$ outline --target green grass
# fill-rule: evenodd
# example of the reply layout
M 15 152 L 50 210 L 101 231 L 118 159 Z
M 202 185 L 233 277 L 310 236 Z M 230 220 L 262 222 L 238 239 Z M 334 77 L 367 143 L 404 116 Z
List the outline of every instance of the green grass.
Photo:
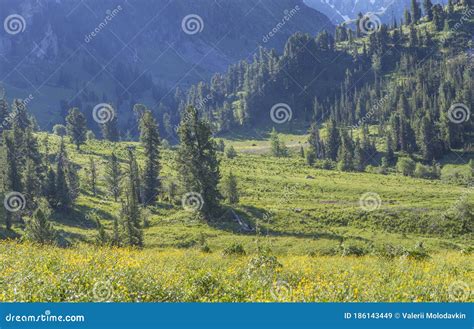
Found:
M 255 252 L 259 243 L 268 246 L 277 254 L 294 255 L 323 254 L 340 254 L 342 244 L 361 244 L 365 253 L 371 253 L 389 244 L 411 249 L 420 241 L 429 252 L 436 252 L 448 249 L 461 250 L 473 245 L 468 236 L 458 236 L 449 230 L 450 221 L 443 224 L 442 215 L 452 208 L 467 191 L 465 187 L 437 180 L 414 179 L 393 174 L 385 175 L 362 173 L 349 173 L 315 169 L 307 166 L 302 158 L 295 155 L 287 158 L 276 158 L 268 156 L 268 141 L 262 140 L 225 140 L 236 147 L 239 156 L 231 160 L 221 155 L 221 174 L 225 175 L 231 171 L 237 176 L 239 185 L 240 203 L 232 208 L 253 228 L 258 227 L 259 233 L 242 231 L 229 213 L 230 206 L 224 203 L 222 215 L 209 224 L 197 220 L 181 207 L 181 196 L 190 191 L 181 190 L 172 204 L 164 200 L 149 210 L 148 224 L 145 230 L 145 248 L 195 248 L 204 241 L 214 251 L 222 250 L 233 243 L 242 244 L 247 252 Z M 143 160 L 142 150 L 138 143 L 111 143 L 104 141 L 90 141 L 78 152 L 68 143 L 68 152 L 71 160 L 80 166 L 81 192 L 73 211 L 66 214 L 55 214 L 55 227 L 60 230 L 62 235 L 73 242 L 83 241 L 92 242 L 96 234 L 95 224 L 87 218 L 87 213 L 96 212 L 110 233 L 113 217 L 118 215 L 120 205 L 106 195 L 107 191 L 103 179 L 99 180 L 99 196 L 93 197 L 87 185 L 86 170 L 90 155 L 96 160 L 102 178 L 107 157 L 115 149 L 120 159 L 125 161 L 127 145 L 136 145 L 139 155 L 139 162 Z M 162 150 L 162 181 L 165 188 L 170 181 L 177 181 L 173 150 Z M 360 206 L 359 199 L 367 192 L 377 193 L 382 201 L 380 207 L 373 211 L 365 211 Z M 305 142 L 306 136 L 283 135 L 284 142 L 300 144 Z M 50 152 L 52 156 L 57 150 L 59 138 L 50 135 Z M 259 148 L 260 152 L 253 152 L 251 148 Z M 21 228 L 16 229 L 21 235 Z

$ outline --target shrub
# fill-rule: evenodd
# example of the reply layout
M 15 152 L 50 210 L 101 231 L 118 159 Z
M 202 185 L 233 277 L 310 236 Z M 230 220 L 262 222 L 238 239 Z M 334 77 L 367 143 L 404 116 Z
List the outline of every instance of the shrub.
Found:
M 442 168 L 441 173 L 441 180 L 442 180 L 448 183 L 467 184 L 471 181 L 472 177 L 472 171 L 469 165 L 463 166 L 447 165 Z
M 425 166 L 420 163 L 417 163 L 416 166 L 415 173 L 414 171 L 414 176 L 418 178 L 423 178 L 427 179 L 432 177 L 432 173 L 429 167 Z
M 397 170 L 405 176 L 413 176 L 415 169 L 416 164 L 415 163 L 412 159 L 408 158 L 400 158 L 397 163 Z
M 237 156 L 237 152 L 235 150 L 233 146 L 231 146 L 227 148 L 226 153 L 227 158 L 232 159 L 236 157 Z
M 243 247 L 240 243 L 234 243 L 224 249 L 223 252 L 224 255 L 245 255 L 246 253 Z

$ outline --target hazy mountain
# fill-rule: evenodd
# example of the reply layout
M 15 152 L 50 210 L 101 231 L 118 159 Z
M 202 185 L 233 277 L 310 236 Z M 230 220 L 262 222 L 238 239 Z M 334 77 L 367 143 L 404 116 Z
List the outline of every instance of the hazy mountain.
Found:
M 21 29 L 8 34 L 3 28 L 0 32 L 0 84 L 4 86 L 9 97 L 25 98 L 30 93 L 34 96 L 33 111 L 40 107 L 43 115 L 39 116 L 42 124 L 57 121 L 58 105 L 62 100 L 62 110 L 72 104 L 76 105 L 91 104 L 106 100 L 124 108 L 135 102 L 148 100 L 148 104 L 158 103 L 161 98 L 173 93 L 176 86 L 186 86 L 197 81 L 209 79 L 212 73 L 226 70 L 229 65 L 243 59 L 251 58 L 258 46 L 273 47 L 281 51 L 288 37 L 298 30 L 315 34 L 324 28 L 333 29 L 332 24 L 326 16 L 304 5 L 303 0 L 234 0 L 230 1 L 218 0 L 126 0 L 1 0 L 2 22 L 10 15 L 21 15 L 15 23 L 19 23 Z M 275 35 L 268 34 L 273 30 Z
M 411 4 L 411 0 L 303 0 L 307 5 L 323 13 L 330 18 L 333 22 L 337 24 L 356 18 L 359 13 L 366 13 L 370 12 L 375 13 L 381 17 L 383 21 L 388 22 L 395 16 L 398 20 L 403 17 L 404 8 L 410 8 Z M 433 0 L 432 3 L 447 3 L 447 0 Z M 417 1 L 422 5 L 422 1 Z

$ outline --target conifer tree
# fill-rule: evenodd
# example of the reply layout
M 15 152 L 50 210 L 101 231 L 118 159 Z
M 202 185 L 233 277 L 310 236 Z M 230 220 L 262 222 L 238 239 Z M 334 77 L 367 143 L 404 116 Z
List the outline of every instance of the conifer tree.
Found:
M 121 216 L 123 219 L 126 236 L 126 244 L 130 246 L 143 247 L 143 234 L 141 224 L 141 212 L 139 206 L 139 200 L 138 195 L 139 195 L 138 177 L 138 173 L 136 167 L 136 160 L 134 150 L 130 148 L 128 152 L 127 184 L 126 201 L 122 203 L 122 207 Z
M 93 157 L 89 157 L 89 165 L 88 172 L 89 186 L 94 197 L 95 196 L 97 195 L 97 177 L 98 179 L 97 167 L 95 161 Z
M 57 240 L 57 233 L 53 227 L 49 220 L 50 212 L 46 200 L 41 200 L 38 207 L 33 214 L 32 218 L 29 220 L 27 222 L 25 234 L 27 239 L 34 242 L 41 244 L 55 244 Z
M 113 142 L 115 142 L 119 141 L 119 139 L 118 120 L 116 116 L 113 116 L 112 118 L 101 125 L 101 130 L 103 139 Z
M 336 161 L 338 154 L 339 147 L 340 143 L 340 136 L 339 131 L 334 120 L 335 119 L 331 119 L 328 124 L 327 128 L 328 132 L 328 136 L 325 144 L 325 148 L 327 151 L 327 157 L 332 160 Z
M 217 187 L 220 179 L 219 164 L 216 153 L 216 144 L 212 138 L 211 128 L 208 123 L 201 120 L 198 116 L 198 111 L 192 107 L 188 107 L 178 129 L 180 144 L 177 154 L 177 163 L 179 178 L 184 189 L 189 192 L 199 193 L 204 201 L 202 206 L 199 211 L 202 216 L 208 220 L 219 211 L 219 201 L 222 197 L 219 192 Z
M 120 164 L 118 159 L 114 152 L 112 152 L 105 169 L 105 174 L 106 172 L 105 178 L 108 185 L 109 190 L 112 194 L 114 198 L 115 202 L 117 202 L 120 195 L 120 188 L 122 177 L 122 172 Z
M 8 192 L 19 192 L 23 191 L 22 176 L 20 167 L 18 151 L 12 137 L 10 133 L 4 133 L 4 139 L 6 150 L 6 165 L 5 190 Z M 13 217 L 18 215 L 9 212 L 11 211 L 6 211 L 6 229 L 10 230 L 12 226 L 12 221 Z
M 309 131 L 309 137 L 308 142 L 310 145 L 310 149 L 314 154 L 314 155 L 317 159 L 321 159 L 324 158 L 324 151 L 323 144 L 320 138 L 319 130 L 316 124 L 312 124 Z
M 96 243 L 99 245 L 105 245 L 109 243 L 109 238 L 98 216 L 96 216 L 96 224 L 97 230 Z
M 432 21 L 433 19 L 433 5 L 431 1 L 432 0 L 424 0 L 423 3 L 424 10 L 426 15 L 427 15 L 429 21 Z
M 145 204 L 148 205 L 154 204 L 159 193 L 160 185 L 159 175 L 161 170 L 159 145 L 160 147 L 160 140 L 157 121 L 153 117 L 151 111 L 146 110 L 143 114 L 140 120 L 140 140 L 145 152 L 145 165 L 143 171 L 143 199 Z
M 66 172 L 68 163 L 68 159 L 64 141 L 64 139 L 61 139 L 60 147 L 56 159 L 57 163 L 56 170 L 55 192 L 56 192 L 55 198 L 55 202 L 54 207 L 61 210 L 66 210 L 71 206 L 72 200 L 71 200 L 69 187 L 67 183 Z
M 239 201 L 239 196 L 236 176 L 231 172 L 229 172 L 228 176 L 224 178 L 223 187 L 223 194 L 230 204 L 237 204 Z
M 79 150 L 81 145 L 85 143 L 86 139 L 87 128 L 86 119 L 84 115 L 80 112 L 78 108 L 73 108 L 69 110 L 69 113 L 66 118 L 67 127 L 67 133 L 70 137 L 72 141 L 76 146 L 77 150 Z

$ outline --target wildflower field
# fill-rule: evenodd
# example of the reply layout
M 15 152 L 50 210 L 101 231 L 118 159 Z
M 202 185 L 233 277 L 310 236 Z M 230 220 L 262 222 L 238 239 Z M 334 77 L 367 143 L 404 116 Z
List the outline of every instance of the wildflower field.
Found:
M 83 245 L 70 249 L 37 246 L 12 242 L 1 242 L 0 247 L 1 266 L 0 271 L 0 301 L 73 302 L 97 301 L 152 302 L 276 302 L 351 302 L 384 301 L 394 302 L 455 301 L 474 301 L 468 289 L 474 278 L 472 271 L 474 256 L 457 253 L 444 253 L 423 261 L 404 256 L 390 259 L 376 256 L 349 257 L 337 256 L 289 256 L 277 257 L 265 255 L 244 256 L 203 253 L 195 250 L 142 251 L 123 249 L 97 248 Z

